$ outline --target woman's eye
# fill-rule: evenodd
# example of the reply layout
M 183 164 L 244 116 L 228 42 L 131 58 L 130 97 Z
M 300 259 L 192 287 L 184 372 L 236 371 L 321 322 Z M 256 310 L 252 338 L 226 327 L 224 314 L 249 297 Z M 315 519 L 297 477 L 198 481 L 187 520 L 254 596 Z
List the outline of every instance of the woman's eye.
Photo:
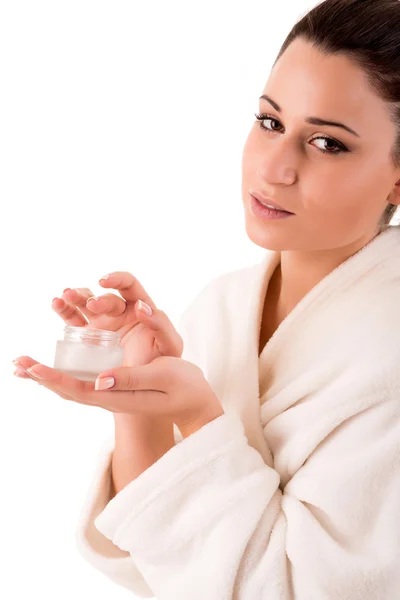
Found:
M 327 144 L 329 147 L 329 144 L 333 144 L 334 148 L 338 149 L 337 150 L 336 152 L 331 150 L 333 149 L 328 147 L 323 148 L 319 148 L 322 152 L 337 153 L 340 151 L 342 151 L 339 145 L 332 139 L 328 137 L 323 137 L 319 136 L 315 138 L 314 137 L 312 141 L 320 140 L 323 144 Z
M 276 123 L 279 123 L 279 121 L 273 118 L 266 115 L 256 115 L 257 120 L 259 120 L 259 125 L 261 129 L 263 129 L 270 130 L 264 126 L 263 123 L 265 121 L 272 121 Z
M 337 154 L 350 151 L 341 143 L 328 136 L 317 136 L 310 141 L 321 140 L 323 144 L 333 144 L 335 150 L 327 148 L 321 148 L 317 146 L 318 150 L 323 153 Z M 273 132 L 278 131 L 278 128 L 274 128 L 270 129 L 262 124 L 266 121 L 271 121 L 280 124 L 278 120 L 273 117 L 266 114 L 255 114 L 256 118 L 259 122 L 259 128 L 267 132 Z

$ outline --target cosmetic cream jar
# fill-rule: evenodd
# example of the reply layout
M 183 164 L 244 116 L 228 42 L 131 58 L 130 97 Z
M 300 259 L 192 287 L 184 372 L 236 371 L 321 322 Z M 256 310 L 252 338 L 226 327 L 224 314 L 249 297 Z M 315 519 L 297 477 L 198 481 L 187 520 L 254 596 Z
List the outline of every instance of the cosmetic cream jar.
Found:
M 121 345 L 120 335 L 116 332 L 86 327 L 80 327 L 66 326 L 64 329 L 64 340 L 57 340 L 54 364 L 54 368 L 60 371 L 67 373 L 80 380 L 94 382 L 100 373 L 111 368 L 123 366 L 124 349 Z

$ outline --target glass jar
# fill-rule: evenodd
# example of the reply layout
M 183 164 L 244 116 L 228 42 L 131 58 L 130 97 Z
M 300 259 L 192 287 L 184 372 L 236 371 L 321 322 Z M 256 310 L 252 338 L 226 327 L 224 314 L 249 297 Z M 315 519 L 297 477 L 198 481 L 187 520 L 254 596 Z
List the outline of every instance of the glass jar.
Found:
M 123 366 L 124 350 L 120 343 L 121 339 L 119 333 L 111 331 L 85 327 L 66 326 L 64 329 L 64 340 L 57 340 L 54 364 L 54 368 L 60 371 L 67 373 L 76 378 L 85 381 L 95 381 L 98 375 L 102 372 L 111 368 Z

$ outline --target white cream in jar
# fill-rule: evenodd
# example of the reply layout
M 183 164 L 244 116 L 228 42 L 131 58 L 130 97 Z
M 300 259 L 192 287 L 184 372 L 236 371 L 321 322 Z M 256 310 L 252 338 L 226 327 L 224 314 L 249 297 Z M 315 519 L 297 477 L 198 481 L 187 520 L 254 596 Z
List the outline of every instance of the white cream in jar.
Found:
M 64 340 L 57 340 L 54 364 L 54 368 L 60 371 L 67 373 L 76 378 L 85 381 L 95 381 L 98 375 L 102 372 L 115 367 L 123 366 L 124 349 L 121 345 L 121 340 L 120 335 L 116 332 L 86 327 L 65 326 L 64 331 Z

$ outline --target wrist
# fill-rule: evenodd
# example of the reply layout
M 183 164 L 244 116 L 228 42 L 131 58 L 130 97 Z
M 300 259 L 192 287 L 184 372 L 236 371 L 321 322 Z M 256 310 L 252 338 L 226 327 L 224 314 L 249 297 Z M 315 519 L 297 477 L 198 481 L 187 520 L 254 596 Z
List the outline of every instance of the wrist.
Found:
M 129 449 L 133 444 L 136 448 L 138 444 L 142 444 L 146 446 L 151 445 L 156 447 L 175 444 L 173 424 L 164 418 L 163 419 L 145 415 L 135 415 L 119 413 L 114 413 L 115 446 L 122 451 Z

